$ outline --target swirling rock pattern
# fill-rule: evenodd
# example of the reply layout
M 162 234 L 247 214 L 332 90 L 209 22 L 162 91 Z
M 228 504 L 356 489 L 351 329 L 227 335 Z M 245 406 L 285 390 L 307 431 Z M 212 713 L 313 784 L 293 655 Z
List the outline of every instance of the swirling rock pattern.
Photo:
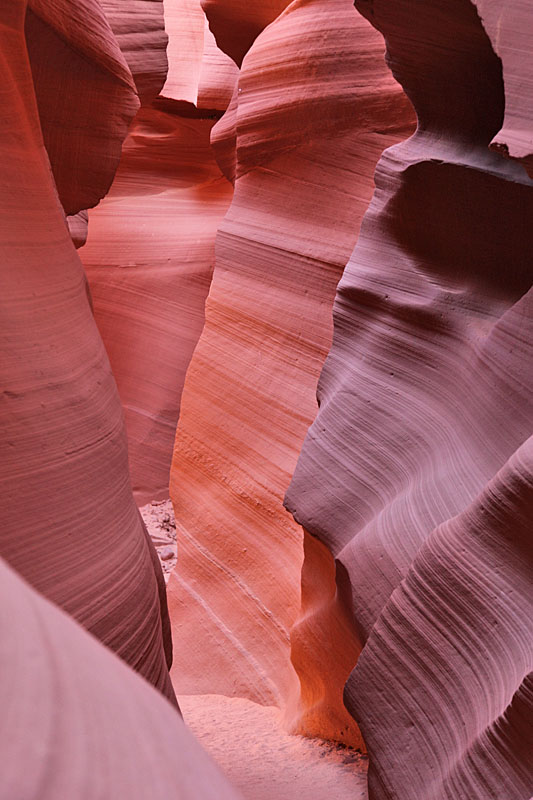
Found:
M 0 559 L 0 699 L 2 710 L 0 749 L 2 753 L 1 800 L 56 800 L 69 797 L 90 800 L 108 797 L 118 800 L 169 800 L 236 800 L 240 797 L 190 734 L 176 710 L 151 687 L 59 609 L 36 592 Z
M 416 108 L 419 124 L 415 137 L 385 153 L 376 170 L 376 192 L 336 295 L 334 341 L 319 382 L 320 411 L 308 434 L 285 502 L 296 518 L 334 553 L 338 574 L 350 584 L 346 599 L 363 652 L 345 688 L 346 705 L 360 724 L 371 758 L 370 793 L 375 800 L 530 799 L 533 783 L 525 753 L 532 733 L 524 731 L 532 692 L 526 676 L 532 668 L 530 544 L 525 533 L 531 526 L 531 467 L 529 438 L 533 420 L 531 219 L 533 187 L 522 168 L 488 150 L 503 125 L 505 100 L 502 68 L 474 6 L 465 0 L 420 4 L 414 26 L 411 2 L 362 1 L 355 4 L 386 37 L 389 64 Z
M 205 302 L 212 274 L 215 232 L 231 200 L 232 189 L 214 160 L 209 139 L 214 120 L 195 107 L 205 101 L 223 110 L 231 95 L 237 67 L 217 49 L 198 0 L 166 0 L 165 15 L 169 38 L 169 74 L 163 88 L 158 78 L 159 50 L 152 29 L 162 4 L 147 2 L 157 11 L 144 31 L 140 6 L 120 6 L 121 14 L 115 20 L 116 5 L 108 0 L 108 15 L 120 34 L 118 40 L 136 70 L 135 81 L 145 87 L 144 104 L 135 119 L 122 150 L 120 166 L 107 197 L 90 214 L 90 236 L 80 254 L 88 277 L 96 321 L 107 349 L 125 413 L 131 476 L 137 504 L 168 497 L 169 470 L 185 372 L 203 326 Z M 162 90 L 155 102 L 149 105 L 146 86 Z M 130 29 L 142 28 L 144 34 L 136 40 Z M 203 70 L 204 60 L 210 67 Z
M 126 441 L 121 407 L 109 363 L 90 308 L 85 275 L 70 238 L 43 141 L 25 31 L 26 3 L 17 2 L 3 5 L 0 14 L 0 87 L 0 140 L 3 155 L 0 165 L 0 183 L 3 208 L 0 225 L 1 271 L 0 313 L 3 347 L 0 405 L 3 432 L 0 459 L 2 518 L 0 545 L 2 556 L 37 589 L 69 613 L 170 698 L 174 698 L 163 647 L 163 626 L 166 630 L 167 659 L 171 661 L 163 577 L 133 499 L 128 473 Z M 78 5 L 72 3 L 65 25 L 83 13 Z M 67 80 L 75 78 L 78 56 L 75 52 Z M 132 93 L 127 81 L 123 88 L 128 103 Z M 105 45 L 94 40 L 95 46 L 105 53 Z
M 193 104 L 196 108 L 222 112 L 227 108 L 238 73 L 238 68 L 232 60 L 217 47 L 214 37 L 210 30 L 199 0 L 165 0 L 165 22 L 169 37 L 168 53 L 169 69 L 166 81 L 161 93 L 162 98 L 184 104 Z
M 373 188 L 372 173 L 382 148 L 398 140 L 411 125 L 411 110 L 384 66 L 382 41 L 369 24 L 354 13 L 350 0 L 317 0 L 295 4 L 264 30 L 245 57 L 232 105 L 213 131 L 213 144 L 226 173 L 236 175 L 234 200 L 217 234 L 215 271 L 206 308 L 206 324 L 187 373 L 171 475 L 171 494 L 176 512 L 179 564 L 168 585 L 175 640 L 191 643 L 176 659 L 173 675 L 179 693 L 221 693 L 240 696 L 287 709 L 288 724 L 299 731 L 323 733 L 318 713 L 306 718 L 307 700 L 300 702 L 298 681 L 290 660 L 290 630 L 300 612 L 300 575 L 302 563 L 302 531 L 283 510 L 282 501 L 307 426 L 314 413 L 316 378 L 330 342 L 332 301 L 336 284 L 353 244 Z M 345 717 L 334 733 L 342 740 L 356 737 L 355 727 L 342 709 Z M 305 695 L 312 704 L 321 702 L 313 690 Z

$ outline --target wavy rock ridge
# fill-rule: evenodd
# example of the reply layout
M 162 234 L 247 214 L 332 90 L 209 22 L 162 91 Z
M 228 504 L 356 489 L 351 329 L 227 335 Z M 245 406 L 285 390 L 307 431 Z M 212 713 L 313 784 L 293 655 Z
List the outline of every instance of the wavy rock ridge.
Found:
M 2 109 L 0 131 L 3 152 L 0 180 L 5 211 L 2 215 L 1 248 L 2 290 L 0 294 L 3 345 L 1 410 L 3 430 L 0 476 L 2 504 L 1 555 L 38 590 L 66 611 L 175 702 L 167 667 L 170 662 L 171 647 L 162 573 L 134 502 L 130 486 L 122 412 L 111 370 L 91 312 L 84 272 L 69 237 L 64 210 L 77 212 L 101 193 L 111 180 L 117 146 L 137 105 L 133 79 L 98 5 L 85 26 L 80 6 L 69 4 L 16 3 L 3 8 L 0 16 Z M 63 142 L 65 161 L 74 163 L 87 146 L 89 164 L 101 163 L 91 184 L 82 168 L 63 173 L 43 145 L 48 143 L 55 155 L 63 134 L 57 125 L 65 109 L 57 103 L 58 118 L 40 117 L 55 59 L 68 70 L 64 103 L 72 103 L 77 79 L 82 93 L 91 85 L 87 106 L 102 99 L 104 112 L 109 113 L 106 91 L 115 111 L 99 130 L 96 124 Z M 82 52 L 84 69 L 76 70 Z
M 0 559 L 0 644 L 2 725 L 0 731 L 2 762 L 0 793 L 2 800 L 17 798 L 51 800 L 66 797 L 168 800 L 169 796 L 189 800 L 239 800 L 240 796 L 202 750 L 172 706 L 157 692 L 60 610 L 34 590 Z
M 332 551 L 343 581 L 349 580 L 348 607 L 363 650 L 344 691 L 347 707 L 359 723 L 370 754 L 369 789 L 372 798 L 529 800 L 533 787 L 531 767 L 530 684 L 533 659 L 531 628 L 531 544 L 525 531 L 531 528 L 532 332 L 531 214 L 533 210 L 533 187 L 522 168 L 490 152 L 489 145 L 503 136 L 505 96 L 502 67 L 473 4 L 462 0 L 423 4 L 413 26 L 412 3 L 360 2 L 356 6 L 386 38 L 388 63 L 416 108 L 419 124 L 415 137 L 385 152 L 376 170 L 376 192 L 337 292 L 333 344 L 319 382 L 320 411 L 308 434 L 285 502 L 297 519 Z M 509 23 L 510 2 L 501 17 Z M 511 103 L 518 101 L 510 82 Z
M 2 336 L 0 478 L 0 702 L 1 800 L 71 797 L 238 798 L 183 726 L 170 678 L 172 626 L 177 651 L 172 676 L 191 718 L 249 797 L 361 797 L 361 758 L 341 745 L 368 746 L 370 800 L 531 800 L 533 796 L 533 465 L 532 276 L 533 147 L 531 35 L 533 12 L 523 0 L 355 0 L 273 0 L 14 0 L 0 8 L 0 332 Z M 169 584 L 170 619 L 161 566 L 135 503 L 166 497 L 171 455 L 170 486 L 178 530 L 179 562 Z M 281 733 L 281 722 L 289 732 L 330 739 L 330 760 L 322 747 Z
M 372 173 L 381 151 L 410 131 L 412 111 L 385 67 L 382 42 L 371 26 L 354 12 L 349 0 L 315 0 L 291 5 L 257 37 L 244 58 L 232 104 L 212 132 L 213 147 L 226 174 L 236 180 L 233 201 L 217 233 L 215 269 L 206 308 L 206 324 L 187 374 L 171 472 L 171 493 L 177 520 L 179 564 L 168 585 L 175 639 L 196 643 L 174 661 L 173 677 L 179 693 L 214 692 L 244 697 L 287 710 L 287 724 L 294 730 L 360 743 L 358 732 L 342 705 L 341 690 L 349 668 L 335 684 L 328 699 L 337 707 L 325 714 L 321 657 L 303 667 L 296 656 L 302 691 L 291 663 L 290 630 L 300 615 L 300 576 L 302 564 L 302 531 L 283 510 L 282 501 L 306 428 L 314 415 L 316 379 L 331 339 L 331 308 L 335 287 L 356 238 L 357 228 L 373 190 Z M 329 564 L 322 567 L 320 559 L 314 564 L 330 587 Z M 211 26 L 219 43 L 218 17 L 208 10 Z M 308 595 L 304 612 L 309 619 Z

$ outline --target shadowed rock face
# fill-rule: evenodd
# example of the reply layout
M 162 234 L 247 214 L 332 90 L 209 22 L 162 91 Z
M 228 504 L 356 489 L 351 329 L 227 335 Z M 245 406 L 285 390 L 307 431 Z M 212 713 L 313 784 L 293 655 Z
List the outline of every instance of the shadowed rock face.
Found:
M 42 133 L 59 197 L 66 214 L 70 215 L 96 205 L 108 190 L 120 158 L 121 146 L 139 104 L 133 79 L 108 22 L 97 0 L 90 0 L 84 6 L 62 0 L 52 3 L 41 0 L 32 0 L 27 5 L 19 0 L 13 6 L 25 11 L 24 33 Z
M 134 80 L 141 103 L 146 105 L 157 97 L 166 79 L 168 64 L 166 52 L 168 39 L 165 29 L 164 6 L 163 0 L 108 0 L 98 0 L 113 32 L 118 45 L 125 58 Z
M 234 791 L 188 730 L 174 708 L 153 689 L 63 612 L 36 592 L 0 559 L 0 644 L 2 725 L 0 735 L 2 762 L 0 793 L 1 800 L 57 800 L 61 798 L 86 798 L 111 797 L 115 800 L 167 800 L 172 797 L 187 800 L 239 800 L 240 794 Z
M 111 369 L 89 305 L 86 278 L 69 235 L 43 139 L 39 115 L 54 58 L 45 48 L 58 46 L 57 60 L 68 69 L 66 101 L 72 100 L 80 51 L 87 67 L 79 75 L 81 93 L 91 80 L 94 92 L 86 97 L 89 106 L 99 97 L 105 100 L 106 90 L 112 87 L 116 114 L 92 140 L 92 130 L 65 142 L 65 161 L 75 164 L 90 143 L 89 164 L 101 161 L 94 187 L 85 185 L 85 163 L 61 184 L 59 196 L 72 192 L 76 211 L 111 182 L 116 148 L 137 105 L 131 79 L 105 19 L 96 12 L 82 25 L 87 6 L 32 3 L 33 16 L 26 17 L 26 3 L 20 2 L 3 5 L 0 14 L 1 59 L 0 138 L 0 186 L 4 210 L 0 218 L 1 324 L 3 345 L 0 408 L 2 423 L 0 470 L 2 521 L 0 540 L 2 556 L 34 587 L 66 611 L 173 700 L 163 643 L 165 628 L 167 657 L 170 664 L 170 642 L 161 572 L 133 499 L 129 478 L 122 411 Z M 42 123 L 56 143 L 49 117 Z M 36 71 L 31 55 L 35 53 L 40 65 Z M 51 11 L 45 22 L 40 12 Z M 72 62 L 67 59 L 72 44 Z M 36 33 L 39 42 L 29 40 Z
M 201 0 L 201 4 L 209 22 L 210 29 L 215 37 L 218 47 L 232 58 L 240 68 L 244 57 L 257 37 L 266 26 L 275 20 L 282 11 L 290 4 L 290 0 Z
M 371 758 L 369 785 L 374 800 L 529 799 L 533 790 L 530 762 L 531 738 L 524 721 L 532 700 L 528 675 L 533 667 L 531 597 L 531 495 L 532 365 L 531 225 L 533 186 L 522 169 L 487 149 L 502 128 L 505 101 L 502 66 L 471 2 L 418 3 L 415 25 L 412 2 L 356 2 L 356 6 L 386 38 L 388 64 L 415 106 L 420 123 L 415 137 L 385 153 L 376 169 L 376 192 L 336 295 L 334 342 L 318 384 L 320 411 L 309 431 L 286 500 L 287 507 L 336 557 L 338 574 L 349 577 L 353 624 L 364 649 L 345 689 L 346 705 L 360 724 Z
M 303 532 L 283 510 L 282 501 L 307 426 L 314 415 L 316 379 L 331 339 L 331 307 L 335 289 L 373 190 L 372 174 L 382 149 L 408 134 L 412 124 L 412 111 L 384 64 L 382 39 L 346 0 L 315 0 L 294 4 L 261 33 L 245 57 L 232 103 L 212 133 L 213 146 L 225 173 L 235 179 L 235 196 L 217 234 L 215 268 L 206 310 L 206 324 L 187 374 L 177 432 L 171 479 L 171 494 L 176 512 L 179 564 L 168 585 L 175 639 L 192 643 L 176 660 L 172 676 L 180 693 L 217 692 L 283 708 L 290 729 L 360 743 L 357 729 L 341 705 L 341 687 L 347 675 L 343 662 L 329 697 L 337 706 L 328 721 L 321 681 L 322 657 L 299 676 L 306 685 L 302 693 L 291 661 L 290 629 L 299 618 Z M 336 604 L 328 594 L 323 615 L 306 593 L 304 615 L 325 621 Z M 316 559 L 317 579 L 331 589 L 331 565 Z

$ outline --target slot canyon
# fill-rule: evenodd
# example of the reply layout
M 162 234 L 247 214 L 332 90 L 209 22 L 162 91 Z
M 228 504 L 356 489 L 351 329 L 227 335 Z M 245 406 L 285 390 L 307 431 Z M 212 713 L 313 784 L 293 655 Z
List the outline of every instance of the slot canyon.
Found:
M 533 800 L 533 5 L 523 0 L 4 0 L 0 5 L 0 421 L 0 800 Z

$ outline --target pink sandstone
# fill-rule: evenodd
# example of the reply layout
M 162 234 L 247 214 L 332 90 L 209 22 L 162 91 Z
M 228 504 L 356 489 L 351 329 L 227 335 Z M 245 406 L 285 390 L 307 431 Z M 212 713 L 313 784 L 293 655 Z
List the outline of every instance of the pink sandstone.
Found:
M 2 772 L 0 782 L 0 800 L 57 800 L 64 798 L 112 798 L 116 800 L 239 800 L 240 794 L 235 791 L 188 730 L 176 710 L 149 685 L 59 609 L 36 592 L 0 559 L 0 662 L 2 666 L 2 679 L 0 683 Z
M 2 288 L 0 296 L 3 347 L 1 412 L 3 429 L 0 464 L 2 511 L 1 549 L 4 559 L 38 590 L 69 613 L 170 698 L 175 699 L 166 668 L 172 658 L 162 574 L 133 500 L 128 471 L 126 442 L 121 407 L 109 363 L 90 308 L 85 275 L 70 238 L 42 136 L 36 91 L 44 85 L 35 83 L 30 57 L 37 47 L 25 45 L 37 26 L 40 36 L 37 51 L 44 64 L 50 62 L 38 48 L 53 46 L 69 37 L 85 48 L 85 64 L 91 65 L 90 57 L 101 61 L 91 74 L 96 94 L 112 88 L 117 110 L 130 109 L 134 96 L 129 75 L 104 19 L 95 12 L 83 29 L 81 7 L 76 4 L 47 6 L 46 29 L 44 17 L 28 16 L 25 1 L 5 5 L 0 12 L 0 40 L 1 48 L 0 183 L 3 206 L 1 240 Z M 93 142 L 102 158 L 95 197 L 110 180 L 115 158 L 107 159 L 109 141 L 105 138 Z M 68 65 L 67 87 L 73 94 L 79 60 L 78 49 L 58 47 L 57 62 Z M 86 203 L 85 183 L 78 185 L 75 169 L 63 186 Z M 125 122 L 115 119 L 118 129 L 110 132 L 112 150 Z M 86 72 L 80 71 L 80 90 L 85 90 Z M 65 160 L 74 159 L 74 151 L 65 151 Z
M 533 187 L 522 168 L 488 150 L 503 125 L 505 100 L 502 67 L 472 3 L 458 0 L 426 4 L 413 22 L 411 2 L 361 1 L 355 4 L 385 36 L 390 67 L 414 104 L 419 122 L 416 136 L 384 153 L 376 172 L 376 191 L 357 244 L 337 290 L 333 344 L 319 382 L 320 410 L 308 433 L 287 498 L 287 508 L 334 554 L 342 591 L 363 651 L 345 687 L 346 705 L 360 725 L 370 756 L 369 788 L 371 800 L 529 800 L 533 789 L 531 728 L 526 722 L 532 699 L 531 558 L 532 465 L 529 439 L 533 423 L 531 270 Z
M 178 693 L 219 693 L 239 696 L 284 709 L 289 728 L 361 744 L 357 729 L 342 707 L 342 686 L 347 675 L 342 658 L 330 695 L 338 708 L 327 716 L 315 689 L 321 682 L 308 672 L 299 677 L 314 686 L 301 692 L 291 660 L 290 630 L 299 617 L 303 532 L 283 510 L 282 501 L 306 428 L 314 414 L 316 378 L 330 342 L 332 297 L 373 189 L 372 173 L 382 149 L 410 131 L 411 110 L 385 68 L 381 40 L 366 21 L 355 14 L 349 0 L 295 3 L 257 38 L 244 60 L 233 104 L 213 130 L 213 145 L 227 175 L 234 160 L 236 174 L 234 199 L 217 235 L 215 269 L 206 308 L 205 327 L 187 373 L 171 473 L 171 494 L 177 519 L 178 566 L 169 583 L 169 600 L 177 652 L 173 676 Z M 325 585 L 331 580 L 326 564 Z M 324 667 L 319 655 L 317 669 Z

